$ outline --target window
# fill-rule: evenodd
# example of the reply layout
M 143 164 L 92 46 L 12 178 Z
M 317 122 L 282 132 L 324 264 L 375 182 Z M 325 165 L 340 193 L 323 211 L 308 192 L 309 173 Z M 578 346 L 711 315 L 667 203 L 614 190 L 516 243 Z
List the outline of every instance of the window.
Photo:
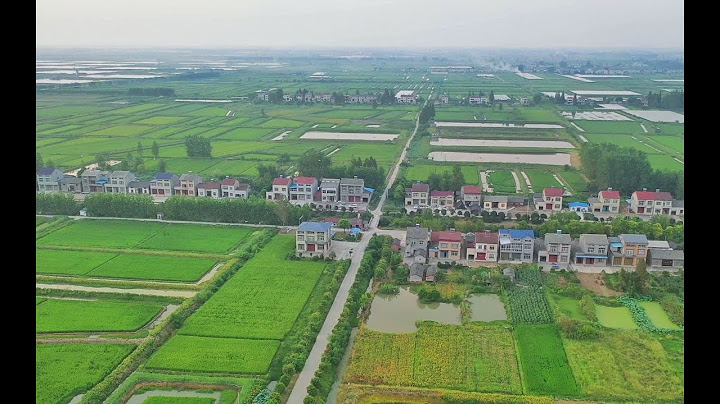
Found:
M 645 255 L 645 251 L 647 250 L 643 249 L 639 249 L 638 251 L 638 255 L 641 256 Z
M 587 247 L 587 251 L 588 253 L 592 253 L 595 252 L 595 248 L 593 247 Z M 599 250 L 598 252 L 600 252 Z
M 320 244 L 319 244 L 315 247 L 317 247 L 317 250 L 324 250 L 324 245 Z
M 639 206 L 643 206 L 645 205 L 645 201 L 639 201 L 638 204 Z
M 440 247 L 442 248 L 446 248 L 448 247 L 448 243 L 440 243 Z
M 528 260 L 532 258 L 531 257 L 529 253 L 525 253 L 524 255 L 523 253 L 523 258 L 524 260 Z
M 494 245 L 489 245 L 489 250 L 491 251 L 495 251 L 495 247 L 497 246 Z
M 601 254 L 607 253 L 606 252 L 604 247 L 599 247 L 598 249 L 598 253 Z
M 632 250 L 627 250 L 626 253 L 627 256 L 632 256 L 634 255 L 634 251 Z
M 656 205 L 659 206 L 663 205 L 662 204 L 662 202 L 660 201 L 656 201 Z
M 562 246 L 561 251 L 561 252 L 566 253 L 569 251 L 569 247 L 567 246 Z
M 456 251 L 451 251 L 451 256 L 458 256 L 458 252 Z
M 297 249 L 302 251 L 305 250 L 305 244 L 298 244 L 297 247 Z

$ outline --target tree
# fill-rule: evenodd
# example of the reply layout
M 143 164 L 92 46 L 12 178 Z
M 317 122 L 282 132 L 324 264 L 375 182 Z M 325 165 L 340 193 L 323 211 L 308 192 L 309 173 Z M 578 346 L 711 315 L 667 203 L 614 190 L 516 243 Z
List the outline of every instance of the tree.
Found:
M 153 141 L 153 143 L 151 147 L 151 151 L 155 159 L 156 158 L 159 156 L 159 146 L 157 142 L 155 141 Z
M 494 90 L 491 90 L 489 94 L 489 102 L 492 104 L 494 102 L 495 98 L 494 94 Z
M 137 151 L 138 155 L 142 155 L 144 149 L 140 141 L 138 141 L 137 146 Z
M 498 107 L 499 111 L 502 111 L 503 109 L 503 103 L 499 103 Z
M 43 168 L 43 160 L 40 153 L 38 152 L 36 152 L 36 172 Z
M 533 101 L 535 105 L 539 105 L 542 99 L 542 94 L 540 93 L 536 93 L 533 97 Z
M 274 211 L 280 221 L 282 225 L 287 225 L 290 215 L 290 203 L 286 200 L 282 199 L 275 204 Z
M 350 223 L 348 219 L 341 219 L 338 223 L 338 227 L 339 227 L 346 230 L 345 231 L 347 234 L 347 229 L 351 228 L 350 227 Z
M 165 160 L 163 159 L 158 162 L 158 171 L 162 172 L 166 172 L 167 168 L 167 164 Z
M 298 159 L 298 170 L 302 176 L 316 177 L 317 178 L 327 177 L 328 170 L 331 166 L 332 162 L 331 158 L 319 151 L 315 150 L 309 152 Z
M 185 137 L 185 144 L 188 157 L 205 157 L 209 158 L 212 157 L 211 152 L 212 148 L 210 139 L 201 137 L 197 135 L 189 135 Z
M 454 165 L 453 167 L 452 180 L 449 188 L 453 191 L 459 192 L 465 182 L 464 175 L 459 165 Z

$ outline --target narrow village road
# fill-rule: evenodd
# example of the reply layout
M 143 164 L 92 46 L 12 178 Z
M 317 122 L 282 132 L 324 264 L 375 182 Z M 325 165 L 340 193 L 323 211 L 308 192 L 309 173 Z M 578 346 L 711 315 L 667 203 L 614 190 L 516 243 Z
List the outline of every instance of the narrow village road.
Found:
M 194 291 L 168 290 L 144 289 L 132 289 L 103 287 L 92 287 L 64 284 L 50 284 L 36 283 L 36 289 L 72 290 L 79 291 L 109 293 L 125 293 L 141 295 L 160 296 L 166 296 L 188 298 L 195 296 L 198 292 Z
M 326 349 L 329 341 L 330 334 L 338 322 L 348 297 L 350 288 L 355 280 L 358 269 L 369 240 L 376 232 L 380 217 L 382 213 L 382 209 L 392 185 L 396 178 L 400 168 L 400 163 L 405 159 L 409 146 L 419 127 L 419 112 L 416 118 L 416 125 L 399 158 L 388 177 L 387 185 L 375 210 L 371 211 L 373 215 L 368 230 L 364 232 L 363 237 L 356 248 L 349 268 L 311 351 L 288 399 L 287 404 L 302 404 L 304 399 L 307 395 L 307 389 L 320 364 L 322 355 Z M 430 93 L 423 107 L 430 100 L 432 93 Z

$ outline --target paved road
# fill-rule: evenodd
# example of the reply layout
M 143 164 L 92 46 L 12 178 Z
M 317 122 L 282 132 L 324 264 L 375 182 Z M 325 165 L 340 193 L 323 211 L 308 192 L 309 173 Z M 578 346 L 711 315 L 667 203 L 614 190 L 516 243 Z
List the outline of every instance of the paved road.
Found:
M 410 143 L 417 132 L 419 125 L 418 114 L 414 131 L 408 140 L 398 160 L 389 175 L 386 187 L 376 208 L 372 212 L 373 218 L 369 225 L 369 229 L 364 233 L 363 238 L 358 244 L 353 255 L 350 266 L 333 303 L 311 351 L 287 401 L 288 404 L 302 404 L 304 399 L 307 395 L 307 389 L 319 366 L 322 356 L 328 345 L 330 334 L 338 322 L 348 297 L 350 288 L 355 280 L 358 269 L 369 240 L 375 232 L 389 191 L 399 171 L 400 163 L 405 159 Z M 424 106 L 430 98 L 429 95 Z
M 36 289 L 74 290 L 77 291 L 98 292 L 107 293 L 125 293 L 142 295 L 161 296 L 166 296 L 190 298 L 199 292 L 195 291 L 165 290 L 145 289 L 129 289 L 121 288 L 99 287 L 92 287 L 63 284 L 50 284 L 36 283 Z

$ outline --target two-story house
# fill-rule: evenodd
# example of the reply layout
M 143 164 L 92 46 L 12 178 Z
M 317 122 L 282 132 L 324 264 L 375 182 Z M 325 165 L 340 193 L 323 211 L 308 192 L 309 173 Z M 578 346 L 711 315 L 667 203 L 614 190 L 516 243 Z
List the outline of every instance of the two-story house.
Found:
M 539 211 L 550 211 L 557 212 L 562 210 L 563 189 L 550 187 L 552 188 L 544 188 L 542 194 L 536 194 L 534 200 L 535 198 L 535 209 Z
M 515 262 L 532 263 L 534 251 L 534 231 L 521 229 L 499 229 L 499 262 Z
M 474 202 L 481 205 L 482 199 L 482 188 L 479 186 L 467 185 L 461 186 L 460 194 L 460 198 L 464 205 L 467 206 Z
M 185 173 L 180 176 L 178 184 L 174 187 L 174 195 L 181 195 L 193 197 L 197 195 L 197 185 L 203 182 L 202 176 L 192 173 Z
M 250 185 L 247 183 L 241 183 L 236 179 L 230 178 L 229 177 L 221 181 L 221 197 L 226 198 L 248 198 L 250 191 Z
M 395 102 L 401 104 L 416 104 L 416 92 L 412 90 L 399 90 L 395 95 Z
M 150 184 L 150 192 L 152 195 L 163 196 L 169 196 L 173 195 L 173 191 L 179 182 L 179 176 L 176 174 L 168 172 L 157 172 L 149 182 Z
M 429 257 L 436 258 L 440 261 L 459 261 L 464 257 L 461 253 L 463 244 L 462 241 L 462 233 L 452 229 L 448 231 L 431 232 L 431 242 L 429 252 Z
M 82 183 L 82 193 L 101 193 L 105 191 L 105 185 L 108 181 L 110 176 L 110 172 L 102 170 L 85 170 L 80 176 Z
M 59 182 L 60 186 L 60 191 L 68 193 L 82 193 L 82 182 L 81 178 L 69 175 L 65 175 Z
M 362 202 L 363 198 L 364 186 L 364 179 L 358 179 L 356 175 L 354 178 L 341 178 L 339 183 L 340 201 L 345 202 L 354 203 L 358 203 Z
M 136 180 L 130 182 L 127 189 L 128 194 L 151 195 L 150 185 L 150 181 L 140 181 Z
M 684 219 L 684 200 L 679 200 L 673 199 L 671 205 L 670 216 L 681 219 L 681 220 Z
M 563 234 L 561 230 L 557 230 L 556 233 L 545 233 L 543 249 L 538 251 L 538 262 L 541 267 L 552 266 L 557 266 L 563 269 L 566 269 L 570 262 L 572 242 L 570 234 Z
M 115 171 L 110 174 L 107 182 L 105 184 L 105 192 L 110 193 L 119 193 L 128 194 L 128 187 L 129 183 L 136 180 L 136 177 L 134 173 L 127 171 Z
M 454 207 L 454 191 L 446 191 L 434 190 L 430 192 L 430 207 L 440 209 L 446 208 L 450 208 Z
M 324 256 L 329 253 L 331 245 L 332 232 L 331 234 L 332 223 L 326 222 L 302 222 L 298 227 L 296 233 L 296 254 L 300 256 L 313 256 L 317 255 Z
M 622 234 L 618 237 L 609 237 L 611 266 L 628 266 L 635 267 L 640 259 L 646 259 L 648 250 L 648 238 L 643 234 Z
M 508 195 L 484 195 L 482 198 L 483 204 L 482 202 L 483 209 L 490 212 L 494 211 L 499 212 L 506 212 L 509 210 L 508 201 Z
M 641 191 L 636 191 L 632 193 L 630 207 L 631 211 L 639 215 L 645 215 L 649 216 L 655 214 L 662 214 L 669 215 L 672 207 L 672 202 L 673 198 L 670 192 L 661 192 L 658 188 L 654 192 L 645 190 L 645 188 Z
M 272 190 L 266 192 L 266 199 L 275 201 L 284 200 L 289 200 L 289 189 L 292 184 L 292 179 L 288 178 L 280 177 L 273 180 L 272 186 Z
M 684 250 L 675 250 L 667 248 L 650 248 L 648 255 L 648 270 L 655 271 L 662 271 L 675 272 L 684 267 Z
M 430 203 L 430 192 L 429 185 L 424 183 L 417 182 L 413 184 L 410 188 L 405 188 L 405 206 L 416 207 L 421 208 L 428 207 Z
M 615 191 L 610 188 L 606 190 L 600 191 L 597 197 L 592 197 L 588 199 L 588 203 L 590 206 L 590 212 L 597 213 L 619 213 L 620 207 L 620 201 L 621 197 L 619 191 Z
M 411 257 L 415 256 L 417 251 L 422 251 L 422 256 L 427 258 L 427 251 L 429 247 L 430 239 L 430 232 L 428 228 L 423 228 L 418 225 L 414 227 L 408 227 L 406 231 L 406 238 L 405 257 Z
M 221 184 L 218 182 L 205 182 L 197 184 L 196 188 L 198 197 L 208 197 L 218 199 L 222 196 L 221 189 Z
M 609 243 L 608 238 L 605 234 L 581 234 L 579 238 L 578 248 L 574 255 L 573 267 L 591 266 L 608 266 Z
M 37 188 L 38 192 L 46 193 L 59 192 L 60 190 L 60 181 L 64 176 L 63 172 L 55 168 L 41 168 L 36 174 Z
M 472 243 L 471 243 L 466 239 L 468 242 L 466 250 L 466 258 L 468 261 L 492 263 L 497 263 L 499 255 L 499 233 L 487 230 L 483 232 L 475 232 Z
M 339 189 L 340 179 L 332 178 L 323 178 L 320 184 L 320 202 L 327 204 L 334 204 L 340 200 Z
M 314 195 L 318 188 L 318 182 L 316 178 L 312 177 L 295 177 L 289 187 L 289 199 L 291 203 L 301 205 L 308 204 L 313 202 Z

